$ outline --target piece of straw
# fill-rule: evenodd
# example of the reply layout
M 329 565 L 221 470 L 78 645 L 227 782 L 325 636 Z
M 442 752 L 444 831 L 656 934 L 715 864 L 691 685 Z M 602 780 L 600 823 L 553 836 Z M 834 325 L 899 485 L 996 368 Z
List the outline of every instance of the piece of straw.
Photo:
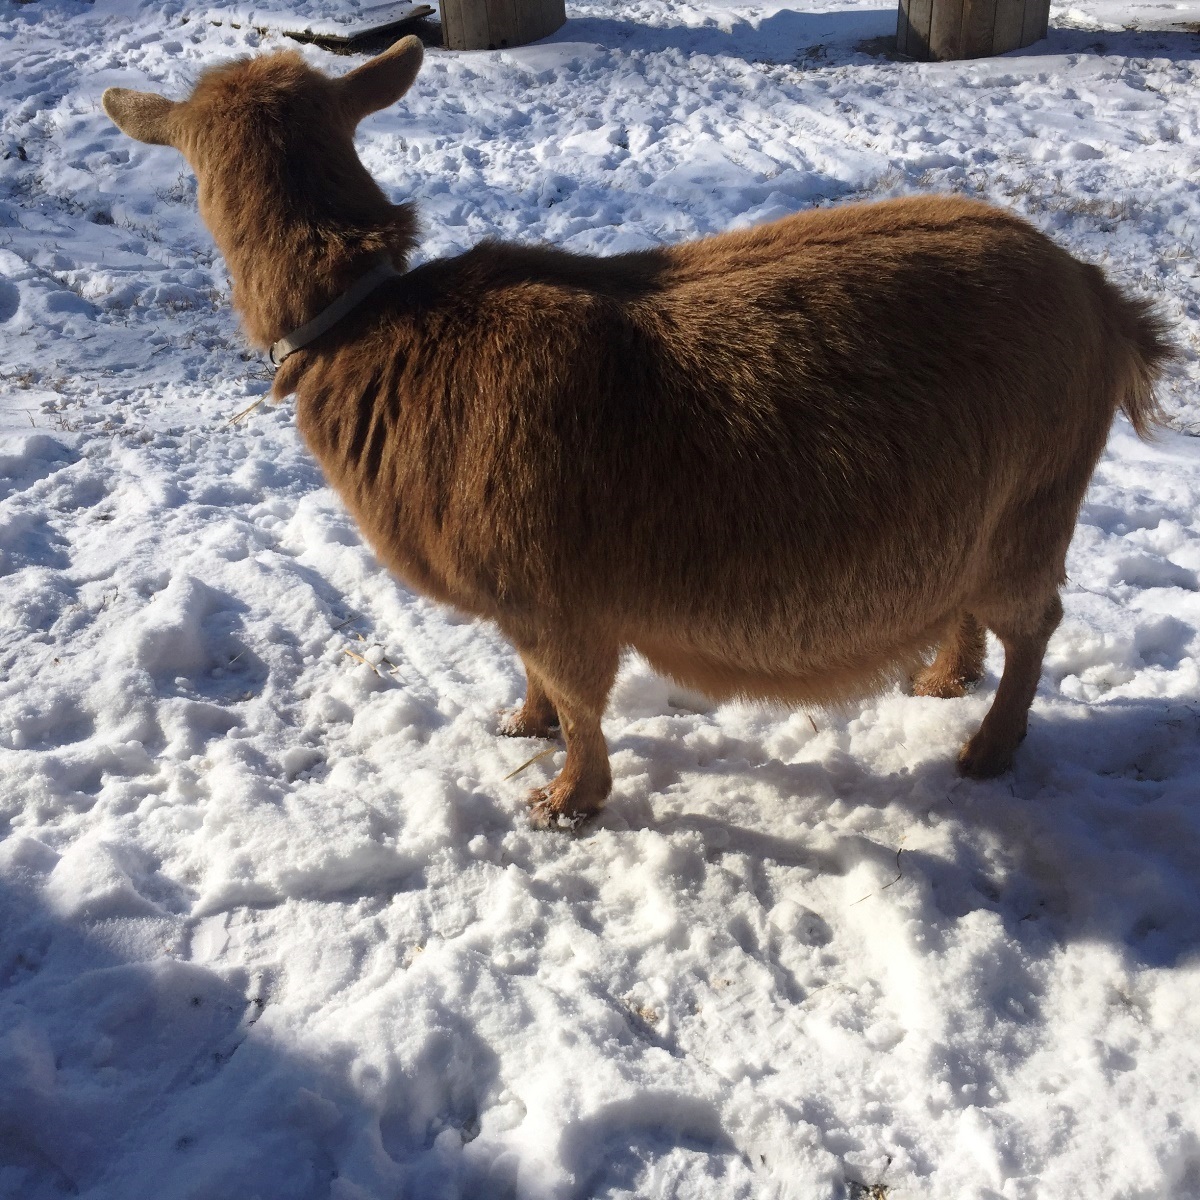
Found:
M 244 419 L 266 399 L 266 395 L 264 394 L 248 407 L 239 412 L 229 419 L 227 426 L 235 425 L 240 423 Z
M 521 765 L 504 777 L 505 782 L 513 778 L 535 763 L 555 752 L 558 746 L 552 745 L 540 751 Z

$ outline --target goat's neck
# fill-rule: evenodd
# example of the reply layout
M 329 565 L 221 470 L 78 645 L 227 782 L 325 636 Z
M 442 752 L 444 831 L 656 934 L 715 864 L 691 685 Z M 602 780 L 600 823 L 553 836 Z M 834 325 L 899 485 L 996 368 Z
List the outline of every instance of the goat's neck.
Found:
M 380 261 L 387 261 L 403 272 L 415 238 L 415 219 L 408 205 L 390 206 L 386 219 L 365 228 L 324 229 L 303 225 L 249 228 L 241 237 L 234 230 L 220 240 L 233 283 L 233 300 L 249 340 L 263 350 L 312 319 Z

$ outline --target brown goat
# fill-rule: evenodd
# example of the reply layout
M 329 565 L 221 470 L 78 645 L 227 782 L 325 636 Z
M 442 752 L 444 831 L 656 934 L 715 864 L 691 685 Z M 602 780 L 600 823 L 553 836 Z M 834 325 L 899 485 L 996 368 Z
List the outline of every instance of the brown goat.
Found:
M 560 724 L 568 746 L 563 772 L 530 797 L 536 823 L 552 826 L 599 810 L 612 783 L 601 721 L 623 649 L 633 647 L 661 672 L 706 694 L 819 705 L 869 694 L 910 671 L 918 694 L 955 697 L 981 676 L 986 628 L 1004 645 L 1004 670 L 990 713 L 958 757 L 963 773 L 984 778 L 1006 770 L 1024 733 L 1048 638 L 1060 620 L 1064 561 L 1080 502 L 1118 406 L 1144 436 L 1158 418 L 1151 385 L 1172 349 L 1152 312 L 1010 213 L 959 198 L 925 197 L 807 212 L 747 231 L 607 259 L 494 242 L 408 271 L 417 222 L 409 204 L 391 205 L 359 161 L 352 142 L 358 121 L 406 93 L 422 61 L 421 43 L 410 37 L 340 79 L 326 78 L 293 53 L 276 53 L 208 70 L 185 102 L 116 88 L 104 92 L 105 111 L 131 137 L 180 149 L 199 176 L 199 205 L 234 278 L 234 301 L 250 339 L 263 348 L 311 319 L 384 258 L 401 272 L 278 370 L 274 395 L 295 393 L 302 434 L 385 564 L 414 589 L 495 623 L 522 655 L 528 696 L 502 727 L 510 735 L 547 736 Z

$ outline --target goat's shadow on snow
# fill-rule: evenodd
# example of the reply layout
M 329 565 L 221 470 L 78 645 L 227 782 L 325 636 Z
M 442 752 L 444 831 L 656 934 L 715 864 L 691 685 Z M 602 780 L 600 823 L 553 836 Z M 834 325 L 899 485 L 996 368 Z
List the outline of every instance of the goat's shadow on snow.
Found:
M 706 781 L 722 776 L 725 795 L 735 796 L 759 782 L 795 799 L 810 824 L 834 799 L 851 808 L 903 806 L 922 826 L 951 820 L 959 825 L 951 856 L 880 843 L 850 826 L 832 849 L 695 808 L 660 818 L 654 816 L 655 793 L 669 790 L 677 805 L 688 769 L 652 772 L 652 793 L 643 800 L 614 799 L 612 812 L 599 818 L 599 827 L 698 833 L 711 860 L 732 852 L 750 859 L 758 879 L 772 866 L 801 867 L 824 875 L 842 875 L 864 860 L 876 862 L 880 876 L 894 872 L 926 890 L 925 913 L 931 930 L 946 929 L 973 910 L 996 912 L 1012 938 L 1039 953 L 1065 941 L 1101 939 L 1148 967 L 1171 966 L 1200 947 L 1200 705 L 1178 700 L 1118 700 L 1091 705 L 1082 717 L 1035 712 L 1013 771 L 993 781 L 960 779 L 949 758 L 936 757 L 887 776 L 872 775 L 843 754 L 834 763 L 765 761 L 759 745 L 727 738 L 720 756 L 698 767 Z M 631 749 L 652 763 L 667 747 L 659 737 L 615 733 L 612 750 Z M 1004 867 L 985 860 L 970 831 L 985 830 Z M 763 882 L 764 903 L 772 903 L 769 885 Z

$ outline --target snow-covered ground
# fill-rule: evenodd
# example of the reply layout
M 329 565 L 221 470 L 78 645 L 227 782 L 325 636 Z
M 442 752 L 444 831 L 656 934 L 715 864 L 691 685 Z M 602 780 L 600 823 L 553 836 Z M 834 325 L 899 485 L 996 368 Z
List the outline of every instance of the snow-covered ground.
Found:
M 472 56 L 433 51 L 407 99 L 362 126 L 361 153 L 389 193 L 420 202 L 425 258 L 498 235 L 606 253 L 694 236 L 834 201 L 952 188 L 1004 202 L 1163 307 L 1186 353 L 1162 393 L 1175 429 L 1147 447 L 1120 420 L 1080 516 L 1065 606 L 1015 773 L 990 784 L 959 781 L 952 756 L 989 705 L 996 672 L 961 702 L 888 695 L 839 715 L 703 705 L 628 661 L 606 720 L 616 784 L 607 812 L 578 839 L 531 831 L 522 795 L 554 772 L 562 751 L 509 778 L 542 744 L 496 738 L 496 711 L 520 698 L 519 666 L 496 635 L 412 595 L 381 572 L 295 434 L 288 404 L 237 415 L 269 386 L 262 360 L 245 352 L 228 305 L 228 279 L 195 212 L 195 183 L 176 153 L 123 139 L 98 107 L 105 86 L 153 87 L 180 96 L 208 63 L 284 43 L 254 30 L 247 4 L 44 0 L 0 12 L 0 1196 L 32 1200 L 261 1200 L 629 1196 L 1055 1200 L 1200 1197 L 1200 219 L 1200 38 L 1186 31 L 1200 7 L 1091 0 L 1053 10 L 1050 40 L 1000 60 L 925 66 L 886 58 L 895 9 L 879 0 L 738 4 L 660 0 L 574 4 L 560 34 L 536 47 Z M 340 72 L 348 61 L 308 48 L 310 61 Z M 336 0 L 310 0 L 295 11 L 319 18 Z

